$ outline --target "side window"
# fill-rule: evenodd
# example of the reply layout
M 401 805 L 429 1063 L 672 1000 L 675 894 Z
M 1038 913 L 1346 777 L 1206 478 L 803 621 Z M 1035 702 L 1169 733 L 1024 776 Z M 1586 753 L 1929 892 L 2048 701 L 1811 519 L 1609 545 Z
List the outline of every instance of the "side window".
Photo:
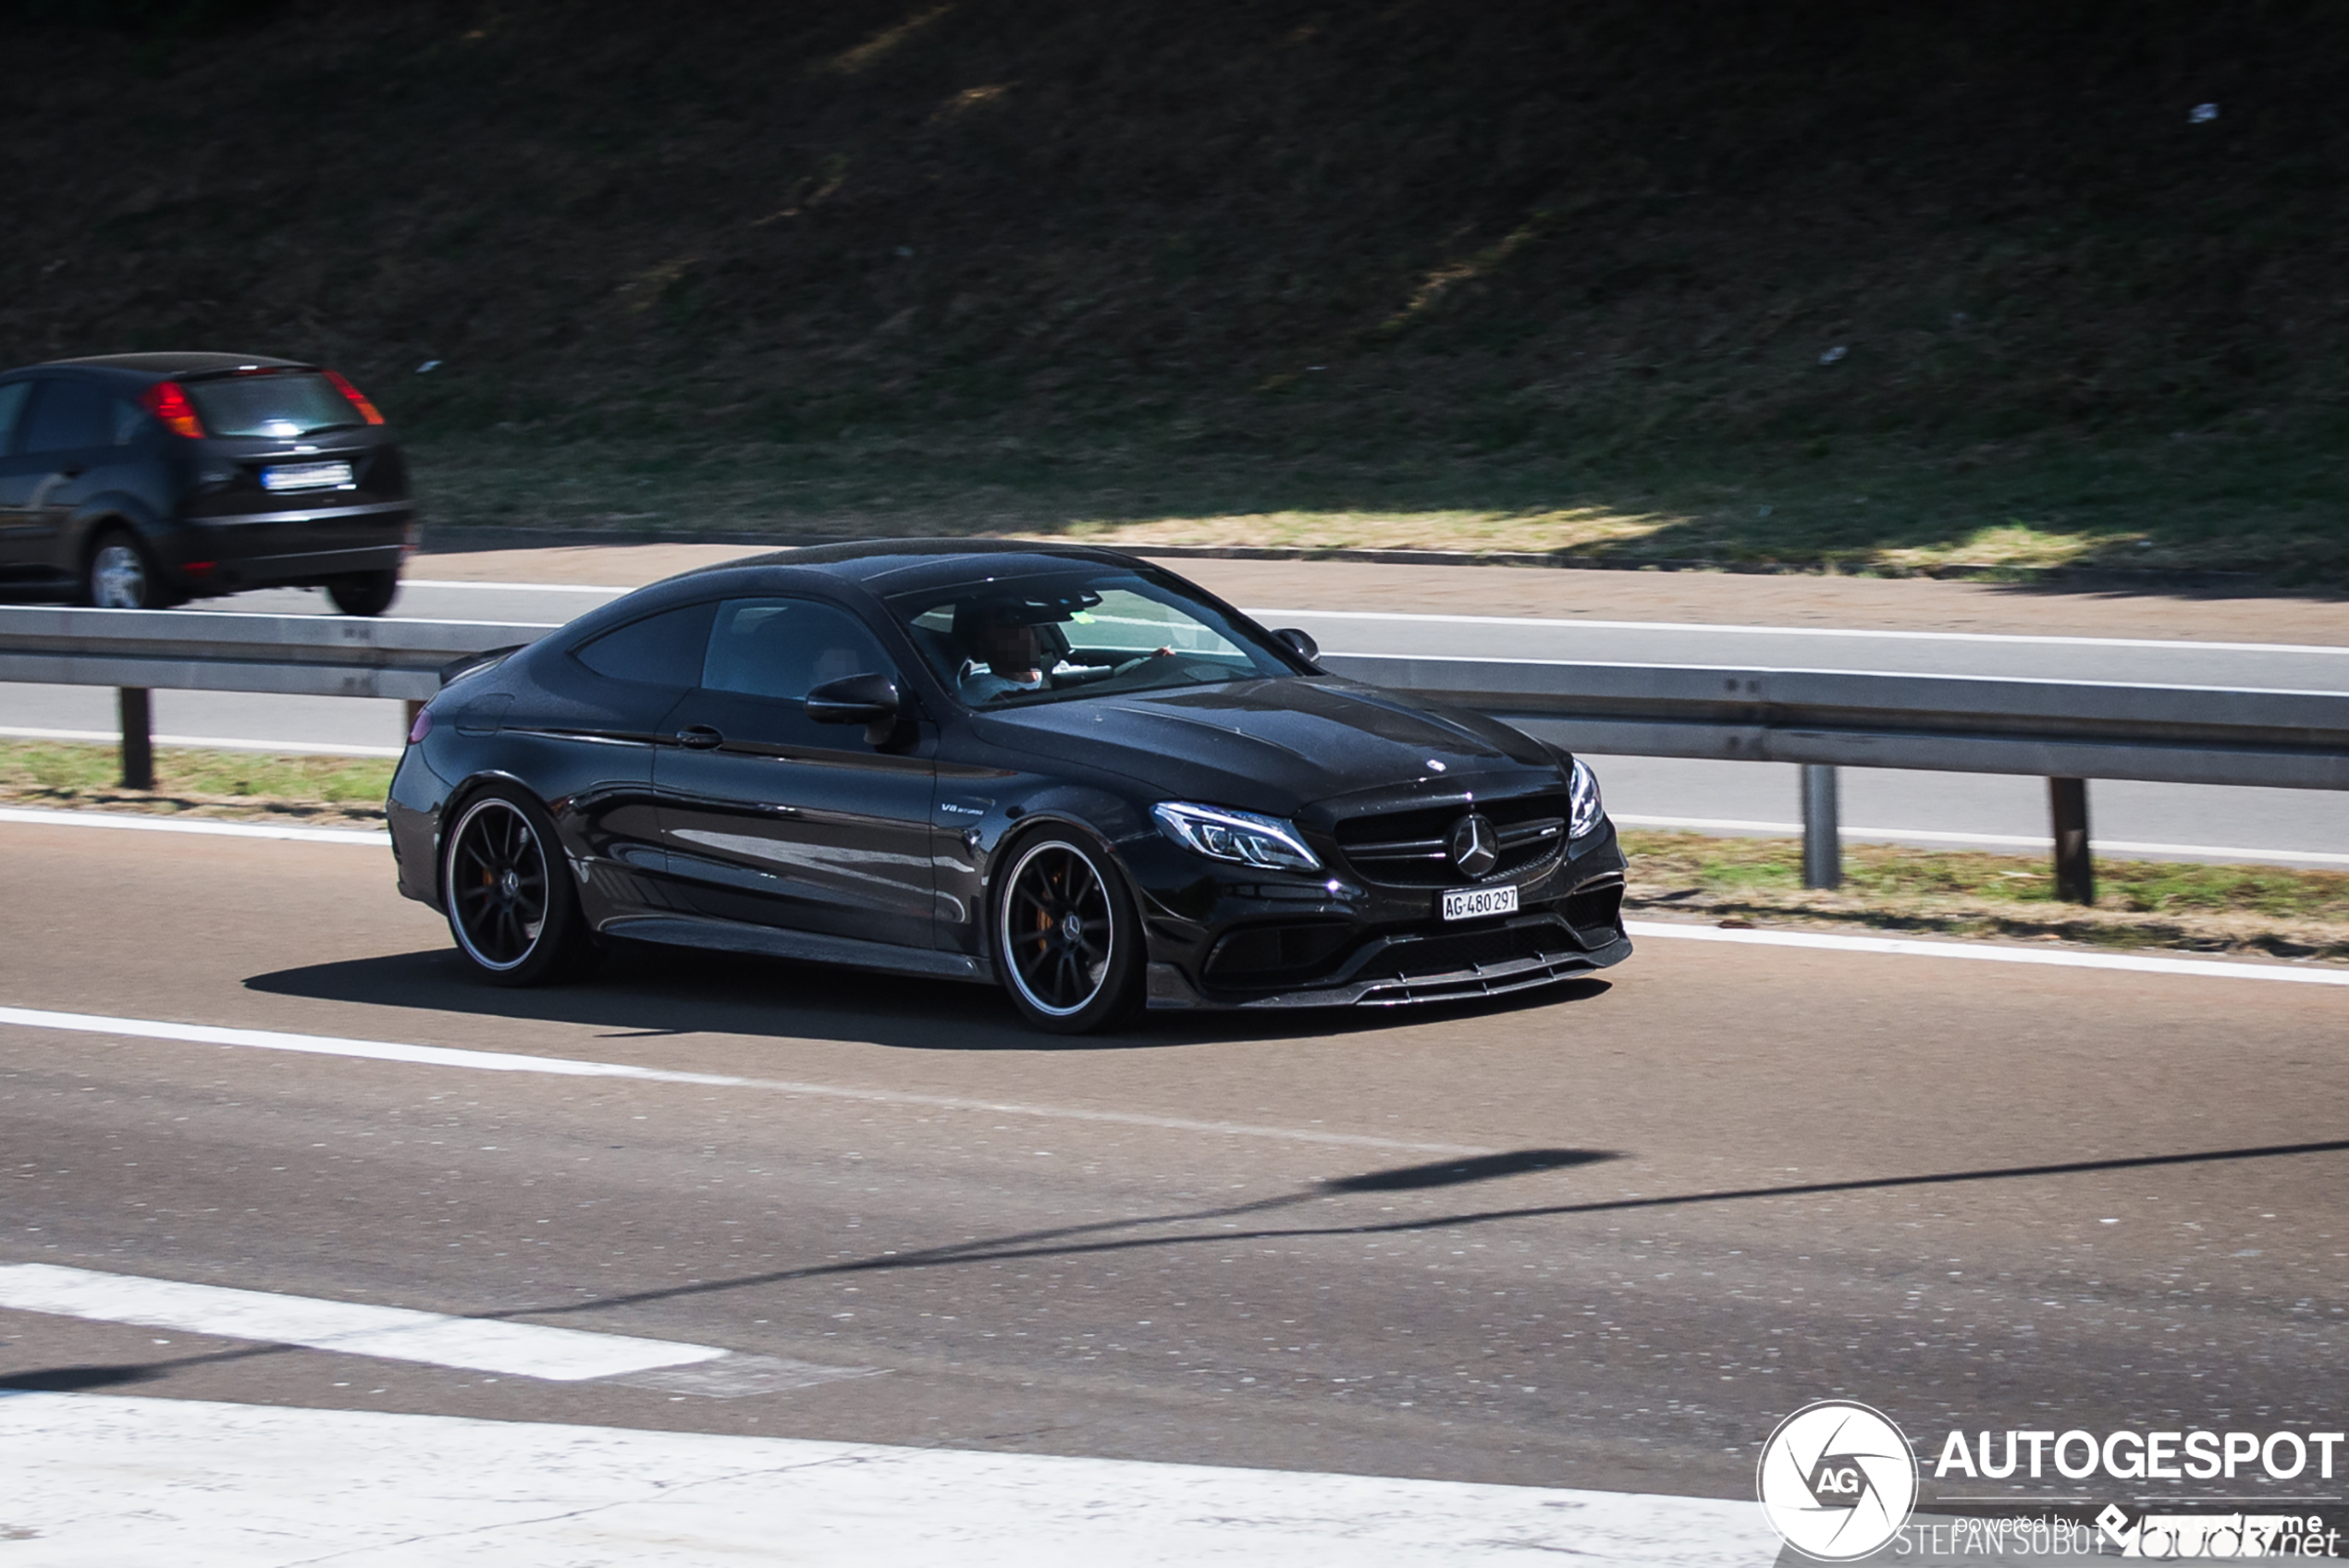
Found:
M 111 409 L 113 419 L 112 441 L 115 446 L 128 446 L 134 442 L 148 426 L 150 417 L 135 403 L 118 398 L 112 400 Z
M 33 384 L 27 381 L 0 386 L 0 456 L 12 452 L 17 424 Z
M 100 387 L 81 382 L 49 380 L 42 382 L 18 449 L 24 453 L 80 450 L 113 445 L 112 398 Z
M 591 640 L 575 650 L 574 655 L 587 668 L 609 678 L 683 689 L 693 686 L 701 677 L 712 619 L 718 606 L 703 602 L 661 612 L 627 624 Z
M 803 699 L 813 687 L 851 675 L 867 673 L 896 674 L 895 664 L 862 621 L 841 607 L 810 600 L 768 598 L 726 601 L 719 605 L 700 683 L 707 689 L 790 701 Z

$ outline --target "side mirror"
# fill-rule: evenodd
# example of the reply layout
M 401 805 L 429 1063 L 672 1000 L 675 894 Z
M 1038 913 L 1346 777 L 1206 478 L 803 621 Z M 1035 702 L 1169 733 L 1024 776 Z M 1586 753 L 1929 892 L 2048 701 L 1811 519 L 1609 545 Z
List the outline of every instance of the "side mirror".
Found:
M 1293 628 L 1276 630 L 1273 634 L 1286 643 L 1309 663 L 1319 667 L 1320 650 L 1316 640 L 1304 631 Z
M 810 720 L 820 723 L 865 723 L 867 743 L 877 746 L 886 743 L 895 730 L 904 711 L 904 695 L 892 677 L 876 673 L 863 673 L 826 682 L 808 692 L 805 707 Z

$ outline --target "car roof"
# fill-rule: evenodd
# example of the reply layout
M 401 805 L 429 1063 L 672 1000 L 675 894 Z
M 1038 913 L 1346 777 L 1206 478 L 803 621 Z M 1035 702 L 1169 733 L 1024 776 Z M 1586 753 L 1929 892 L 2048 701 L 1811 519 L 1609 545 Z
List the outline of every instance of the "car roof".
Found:
M 75 368 L 131 372 L 158 377 L 189 376 L 226 374 L 250 369 L 312 369 L 307 362 L 260 355 L 189 351 L 148 352 L 81 357 L 48 361 L 30 369 Z
M 808 570 L 857 583 L 870 592 L 888 594 L 995 576 L 1029 576 L 1057 568 L 1078 565 L 1147 570 L 1144 562 L 1125 553 L 1094 546 L 993 539 L 898 539 L 855 541 L 782 550 L 700 569 L 686 577 L 766 567 Z

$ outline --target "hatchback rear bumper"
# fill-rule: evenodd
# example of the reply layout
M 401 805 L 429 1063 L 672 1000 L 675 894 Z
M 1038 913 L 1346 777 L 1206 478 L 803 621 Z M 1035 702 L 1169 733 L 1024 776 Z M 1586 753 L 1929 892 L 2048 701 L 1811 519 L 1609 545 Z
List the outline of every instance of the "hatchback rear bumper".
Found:
M 170 533 L 164 565 L 193 594 L 212 594 L 270 586 L 315 585 L 355 574 L 400 570 L 416 521 L 412 502 L 401 501 L 191 520 Z

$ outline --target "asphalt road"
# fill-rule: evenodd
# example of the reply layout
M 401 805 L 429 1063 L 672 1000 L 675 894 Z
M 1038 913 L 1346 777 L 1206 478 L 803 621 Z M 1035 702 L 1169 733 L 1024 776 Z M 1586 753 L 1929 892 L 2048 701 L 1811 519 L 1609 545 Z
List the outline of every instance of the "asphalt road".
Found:
M 1171 562 L 1276 623 L 1304 626 L 1328 649 L 1535 658 L 1901 671 L 2335 691 L 2349 690 L 2349 615 L 2330 605 L 2288 601 L 2261 617 L 2256 603 L 2159 607 L 2090 598 L 2015 603 L 1971 584 L 1696 579 L 1659 584 L 1640 574 L 1193 560 Z M 2349 797 L 2325 792 L 2102 781 L 2092 789 L 2092 827 L 2101 854 L 2124 857 L 2269 861 L 2321 867 L 2349 865 Z M 624 549 L 563 552 L 560 571 L 530 552 L 426 558 L 393 612 L 396 616 L 555 624 L 609 599 L 619 587 L 736 550 L 681 547 L 656 554 Z M 2048 841 L 2046 787 L 2037 779 L 1851 768 L 1843 782 L 1846 837 L 2028 851 Z M 1781 765 L 1611 757 L 1601 772 L 1613 811 L 1634 826 L 1691 825 L 1713 832 L 1793 832 L 1800 817 L 1798 769 Z M 159 735 L 396 753 L 402 723 L 399 704 L 165 691 L 154 697 Z M 112 693 L 94 688 L 0 686 L 0 731 L 111 735 Z M 322 594 L 288 590 L 239 595 L 215 607 L 254 613 L 325 613 Z
M 304 1406 L 1744 1499 L 1759 1443 L 1781 1416 L 1817 1397 L 1862 1399 L 1898 1419 L 1928 1456 L 1947 1428 L 2340 1426 L 2349 1400 L 2339 1284 L 2349 1243 L 2349 1084 L 2340 1070 L 2349 995 L 2340 987 L 1651 939 L 1607 978 L 1505 1005 L 1270 1020 L 1162 1019 L 1119 1038 L 1048 1047 L 984 990 L 651 950 L 625 954 L 580 986 L 516 994 L 471 982 L 431 912 L 398 900 L 377 849 L 9 825 L 0 1006 L 84 1016 L 73 1029 L 0 1019 L 0 1113 L 6 1130 L 0 1259 L 651 1338 L 859 1375 L 724 1398 L 616 1381 L 553 1381 L 38 1312 L 0 1310 L 0 1366 L 9 1386 Z M 141 1036 L 88 1017 L 301 1034 L 357 1054 Z M 519 1056 L 704 1075 L 683 1083 L 486 1070 Z M 348 1042 L 472 1049 L 495 1058 L 385 1060 Z M 2079 1496 L 2052 1476 L 2012 1495 Z

